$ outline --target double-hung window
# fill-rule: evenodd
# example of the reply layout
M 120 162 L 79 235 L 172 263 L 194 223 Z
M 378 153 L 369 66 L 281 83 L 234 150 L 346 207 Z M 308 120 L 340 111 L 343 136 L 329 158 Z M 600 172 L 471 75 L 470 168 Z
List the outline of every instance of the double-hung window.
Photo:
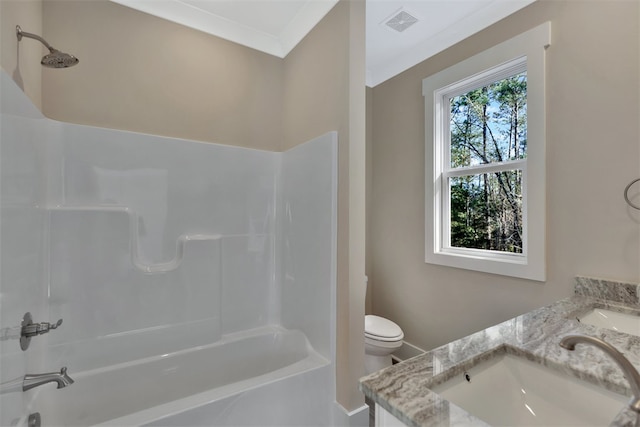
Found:
M 545 277 L 545 113 L 544 104 L 545 50 L 550 43 L 550 24 L 546 23 L 423 80 L 426 120 L 425 260 L 429 263 L 544 281 Z

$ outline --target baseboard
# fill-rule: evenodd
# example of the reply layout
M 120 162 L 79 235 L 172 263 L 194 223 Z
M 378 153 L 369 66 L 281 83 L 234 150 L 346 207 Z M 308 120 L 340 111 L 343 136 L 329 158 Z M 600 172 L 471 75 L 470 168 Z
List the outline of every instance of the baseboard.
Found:
M 397 351 L 392 354 L 392 358 L 394 361 L 401 362 L 420 355 L 426 353 L 426 351 L 404 340 L 401 347 Z
M 337 427 L 369 427 L 369 406 L 365 404 L 357 409 L 347 412 L 346 409 L 336 402 L 334 410 L 334 425 Z

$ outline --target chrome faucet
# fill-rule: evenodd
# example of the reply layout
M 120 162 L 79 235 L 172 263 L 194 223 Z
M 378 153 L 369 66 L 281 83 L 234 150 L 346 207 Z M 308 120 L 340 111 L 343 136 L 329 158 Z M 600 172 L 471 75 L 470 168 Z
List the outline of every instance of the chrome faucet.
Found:
M 58 390 L 74 383 L 74 380 L 67 375 L 67 368 L 63 367 L 60 372 L 56 372 L 32 375 L 28 374 L 24 376 L 22 390 L 27 391 L 31 389 L 50 382 L 56 382 Z
M 575 346 L 580 343 L 592 345 L 599 348 L 612 357 L 622 370 L 624 375 L 629 382 L 632 392 L 632 396 L 629 402 L 629 408 L 640 414 L 640 374 L 625 356 L 614 347 L 608 343 L 598 338 L 584 335 L 567 335 L 561 341 L 559 346 L 571 351 L 575 350 Z

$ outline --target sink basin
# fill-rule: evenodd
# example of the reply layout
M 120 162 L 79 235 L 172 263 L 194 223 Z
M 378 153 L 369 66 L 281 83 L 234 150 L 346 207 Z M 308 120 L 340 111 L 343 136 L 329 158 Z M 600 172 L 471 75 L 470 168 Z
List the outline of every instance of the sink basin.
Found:
M 640 336 L 640 317 L 636 314 L 618 312 L 606 309 L 595 308 L 579 316 L 578 315 L 578 320 L 583 323 L 630 334 Z
M 608 426 L 618 413 L 626 406 L 628 398 L 514 355 L 501 353 L 487 361 L 481 362 L 459 375 L 430 389 L 480 419 L 494 426 Z M 464 375 L 468 374 L 470 381 Z

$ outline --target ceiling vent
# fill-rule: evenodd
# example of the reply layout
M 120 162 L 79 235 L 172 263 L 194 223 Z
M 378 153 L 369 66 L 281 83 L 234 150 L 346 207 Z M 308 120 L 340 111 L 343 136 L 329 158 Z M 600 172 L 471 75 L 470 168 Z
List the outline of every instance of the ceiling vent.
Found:
M 403 10 L 401 10 L 395 14 L 385 22 L 387 26 L 399 32 L 403 32 L 418 21 L 418 19 L 410 14 Z

